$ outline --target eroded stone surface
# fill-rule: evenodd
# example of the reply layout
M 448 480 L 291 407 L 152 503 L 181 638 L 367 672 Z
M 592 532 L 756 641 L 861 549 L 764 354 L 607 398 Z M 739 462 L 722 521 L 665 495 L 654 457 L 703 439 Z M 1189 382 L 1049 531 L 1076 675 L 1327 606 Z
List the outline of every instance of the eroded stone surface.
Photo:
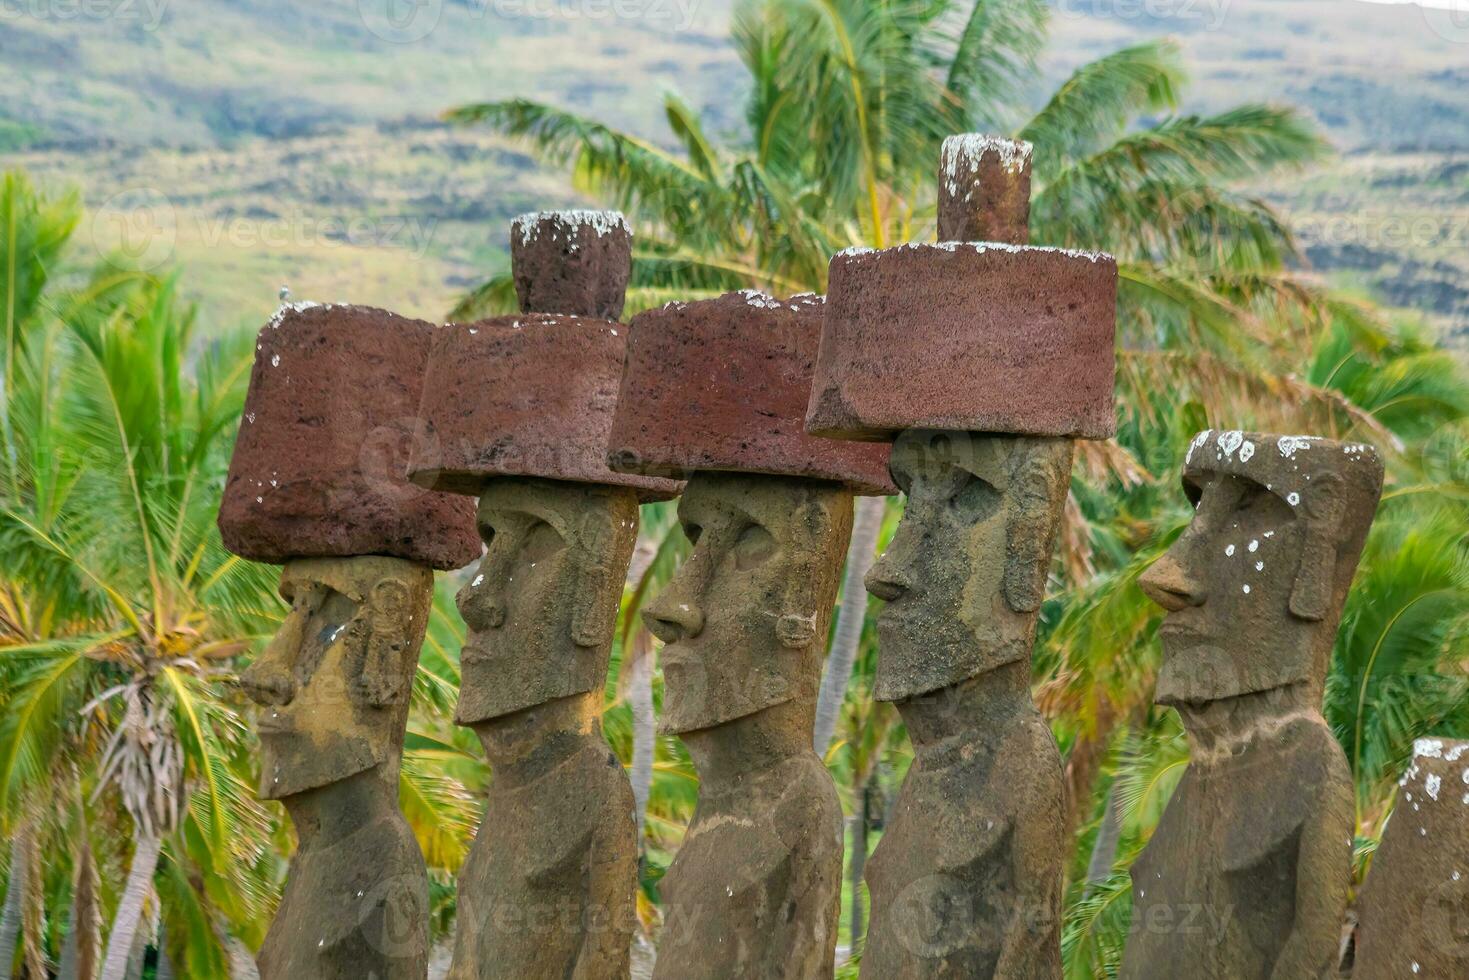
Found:
M 428 949 L 428 883 L 423 857 L 397 802 L 399 769 L 411 686 L 432 600 L 433 574 L 421 565 L 393 558 L 297 559 L 283 569 L 280 593 L 292 606 L 276 637 L 240 678 L 247 693 L 261 706 L 257 722 L 263 750 L 261 797 L 283 801 L 299 839 L 282 900 L 258 957 L 262 980 L 295 980 L 302 977 L 349 980 L 372 976 L 396 980 L 421 980 L 426 976 Z
M 988 243 L 907 244 L 880 252 L 860 249 L 837 254 L 831 262 L 825 325 L 813 378 L 806 427 L 813 434 L 850 439 L 889 440 L 904 429 L 921 428 L 1105 439 L 1114 433 L 1116 262 L 1108 255 Z
M 866 870 L 873 908 L 861 975 L 876 978 L 981 977 L 1059 977 L 1061 889 L 1066 850 L 1062 765 L 1053 737 L 1030 697 L 1029 674 L 1035 627 L 1069 481 L 1072 441 L 915 430 L 904 433 L 892 450 L 892 472 L 907 498 L 903 519 L 888 550 L 868 574 L 868 589 L 886 603 L 878 619 L 880 650 L 875 696 L 897 702 L 916 753 L 888 827 Z
M 512 224 L 510 239 L 513 277 L 522 311 L 564 314 L 616 321 L 622 315 L 631 262 L 632 233 L 622 214 L 608 211 L 551 211 L 519 216 Z
M 1397 801 L 1372 862 L 1370 872 L 1357 900 L 1358 924 L 1353 976 L 1370 980 L 1378 978 L 1459 977 L 1469 975 L 1469 741 L 1428 738 L 1417 741 L 1412 765 L 1401 781 Z
M 437 328 L 430 324 L 365 307 L 299 304 L 283 308 L 259 334 L 254 366 L 218 519 L 225 546 L 237 555 L 261 562 L 283 563 L 295 558 L 386 554 L 444 569 L 463 567 L 480 553 L 469 502 L 412 485 L 406 478 L 408 455 L 421 436 L 417 414 L 427 355 Z
M 622 471 L 681 477 L 693 471 L 741 471 L 805 477 L 844 483 L 860 493 L 893 493 L 886 471 L 887 447 L 852 444 L 806 435 L 804 419 L 822 327 L 824 303 L 817 295 L 779 299 L 746 290 L 707 301 L 671 304 L 633 319 L 621 392 L 608 446 L 611 466 Z
M 634 487 L 645 500 L 667 499 L 677 494 L 680 484 L 671 480 L 612 472 L 606 465 L 606 450 L 621 377 L 628 328 L 611 321 L 547 314 L 525 314 L 495 318 L 468 325 L 453 325 L 438 332 L 429 358 L 421 410 L 425 430 L 408 468 L 415 484 L 474 495 L 490 480 L 507 475 Z
M 943 143 L 938 178 L 938 238 L 946 242 L 999 242 L 1022 245 L 1029 241 L 1029 227 L 1032 147 L 1030 143 L 981 134 L 964 134 L 947 138 Z
M 700 798 L 694 819 L 662 884 L 665 915 L 654 976 L 671 980 L 737 977 L 818 978 L 833 975 L 842 868 L 842 817 L 835 786 L 810 744 L 827 629 L 852 521 L 851 493 L 827 484 L 769 476 L 696 472 L 680 502 L 679 517 L 694 549 L 668 586 L 643 612 L 650 628 L 663 641 L 665 696 L 661 730 L 681 735 L 700 773 Z
M 1230 431 L 1202 433 L 1190 447 L 1184 470 L 1185 489 L 1197 510 L 1188 529 L 1140 579 L 1144 590 L 1167 611 L 1161 634 L 1165 658 L 1154 699 L 1177 710 L 1190 739 L 1191 761 L 1151 841 L 1132 867 L 1134 921 L 1120 974 L 1125 977 L 1319 977 L 1335 969 L 1349 886 L 1354 813 L 1351 776 L 1345 757 L 1320 714 L 1322 688 L 1340 614 L 1381 490 L 1383 467 L 1371 446 Z
M 460 909 L 451 978 L 621 977 L 627 975 L 637 881 L 637 852 L 633 795 L 625 772 L 601 735 L 600 708 L 623 584 L 638 528 L 638 499 L 632 488 L 514 478 L 490 482 L 479 500 L 478 520 L 489 551 L 457 600 L 468 629 L 456 720 L 476 730 L 494 771 L 483 826 L 459 879 Z

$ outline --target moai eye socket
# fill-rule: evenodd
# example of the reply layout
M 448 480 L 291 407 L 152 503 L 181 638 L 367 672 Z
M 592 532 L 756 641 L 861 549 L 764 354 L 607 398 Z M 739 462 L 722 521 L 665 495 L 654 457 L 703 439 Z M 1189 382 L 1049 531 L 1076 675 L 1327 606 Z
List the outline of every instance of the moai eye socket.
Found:
M 696 546 L 702 533 L 702 526 L 692 523 L 685 523 L 683 526 L 683 532 L 692 545 Z
M 962 484 L 956 489 L 950 499 L 950 506 L 966 519 L 972 520 L 984 517 L 993 512 L 999 506 L 1000 496 L 993 486 L 982 479 L 969 474 Z
M 743 571 L 753 568 L 766 561 L 775 553 L 777 546 L 774 537 L 763 527 L 757 524 L 750 524 L 745 527 L 737 540 L 733 551 L 737 568 Z
M 534 565 L 552 557 L 565 548 L 565 541 L 553 527 L 544 521 L 539 521 L 526 532 L 521 549 L 520 557 L 523 562 Z

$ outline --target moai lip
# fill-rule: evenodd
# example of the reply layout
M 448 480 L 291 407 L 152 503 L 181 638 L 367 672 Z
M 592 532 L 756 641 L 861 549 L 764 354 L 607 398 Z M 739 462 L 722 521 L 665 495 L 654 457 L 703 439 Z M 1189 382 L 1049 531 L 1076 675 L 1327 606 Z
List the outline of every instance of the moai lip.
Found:
M 1383 467 L 1372 447 L 1306 437 L 1210 430 L 1193 440 L 1184 466 L 1184 487 L 1197 510 L 1188 528 L 1139 581 L 1145 592 L 1167 612 L 1160 632 L 1164 656 L 1155 699 L 1178 710 L 1191 742 L 1191 761 L 1148 845 L 1132 867 L 1134 924 L 1123 959 L 1121 976 L 1323 976 L 1334 971 L 1349 888 L 1354 812 L 1351 773 L 1341 749 L 1320 714 L 1322 690 L 1340 615 L 1381 491 Z
M 1469 974 L 1469 937 L 1464 928 L 1469 919 L 1469 742 L 1429 738 L 1416 742 L 1412 764 L 1400 782 L 1397 801 L 1356 904 L 1358 922 L 1353 975 L 1365 978 L 1418 977 L 1461 977 Z
M 633 319 L 618 409 L 607 446 L 610 466 L 623 472 L 681 477 L 696 471 L 764 472 L 845 483 L 861 494 L 889 494 L 894 491 L 887 474 L 887 447 L 857 445 L 806 435 L 803 419 L 825 310 L 823 298 L 812 294 L 780 300 L 752 290 L 698 302 L 674 303 Z
M 578 212 L 519 219 L 512 230 L 514 273 L 526 313 L 446 329 L 429 358 L 422 412 L 429 435 L 410 467 L 415 482 L 479 497 L 476 520 L 488 550 L 457 601 L 467 627 L 456 721 L 475 730 L 494 771 L 482 828 L 459 876 L 457 935 L 449 975 L 454 980 L 489 980 L 502 977 L 622 977 L 628 975 L 638 857 L 633 794 L 626 774 L 601 734 L 600 717 L 614 628 L 637 530 L 639 500 L 668 499 L 682 487 L 675 481 L 614 473 L 605 465 L 605 447 L 624 356 L 626 329 L 614 321 L 571 314 L 619 315 L 627 279 L 630 240 L 620 214 Z
M 650 628 L 663 642 L 665 694 L 661 731 L 680 735 L 700 772 L 699 809 L 662 884 L 665 918 L 654 976 L 658 978 L 774 977 L 815 978 L 832 976 L 841 887 L 842 817 L 835 786 L 810 742 L 829 621 L 852 523 L 851 494 L 835 484 L 766 474 L 694 473 L 679 506 L 680 521 L 694 542 L 692 553 L 667 587 L 643 612 Z
M 305 303 L 282 308 L 260 333 L 247 397 L 218 518 L 224 544 L 231 552 L 252 560 L 278 564 L 297 558 L 390 555 L 442 569 L 463 567 L 480 553 L 469 501 L 427 491 L 406 481 L 407 456 L 422 433 L 416 417 L 430 344 L 438 331 L 431 324 L 360 306 L 324 306 Z
M 554 313 L 615 321 L 621 318 L 630 271 L 632 233 L 624 217 L 616 212 L 575 210 L 543 212 L 519 216 L 512 222 L 510 239 L 513 275 L 521 310 L 526 313 Z
M 425 566 L 393 557 L 295 559 L 283 568 L 280 593 L 292 606 L 276 637 L 240 678 L 245 691 L 260 705 L 259 730 L 263 752 L 261 797 L 282 801 L 300 837 L 281 903 L 257 958 L 263 980 L 292 980 L 299 977 L 382 977 L 394 980 L 421 980 L 426 975 L 428 948 L 428 887 L 424 859 L 397 802 L 398 775 L 412 682 L 431 604 L 434 576 Z

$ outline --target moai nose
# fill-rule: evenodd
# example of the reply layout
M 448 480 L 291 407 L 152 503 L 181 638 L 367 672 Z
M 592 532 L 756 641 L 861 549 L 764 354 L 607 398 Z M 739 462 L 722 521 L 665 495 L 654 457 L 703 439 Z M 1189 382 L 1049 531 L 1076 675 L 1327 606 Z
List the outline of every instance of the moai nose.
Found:
M 507 616 L 506 604 L 486 580 L 484 573 L 477 573 L 472 581 L 460 589 L 456 597 L 456 604 L 465 623 L 469 628 L 477 631 L 501 628 Z
M 890 602 L 901 598 L 913 589 L 914 581 L 911 571 L 914 554 L 907 528 L 900 526 L 886 553 L 871 567 L 863 581 L 868 592 L 880 599 Z
M 1189 607 L 1201 605 L 1206 595 L 1201 584 L 1188 570 L 1175 554 L 1176 548 L 1166 553 L 1149 567 L 1139 578 L 1139 585 L 1152 600 L 1170 613 Z
M 250 699 L 260 705 L 281 706 L 289 704 L 294 698 L 296 685 L 291 674 L 272 663 L 264 656 L 246 670 L 240 677 L 241 685 Z
M 704 617 L 697 605 L 680 596 L 672 590 L 667 590 L 642 611 L 644 622 L 650 632 L 666 645 L 693 638 L 699 634 L 704 624 Z

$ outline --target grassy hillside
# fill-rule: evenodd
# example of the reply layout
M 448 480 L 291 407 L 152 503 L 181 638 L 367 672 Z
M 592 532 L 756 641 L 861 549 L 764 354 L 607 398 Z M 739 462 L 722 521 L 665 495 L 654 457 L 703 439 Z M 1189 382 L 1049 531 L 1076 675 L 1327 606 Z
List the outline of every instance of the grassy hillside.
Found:
M 539 172 L 522 153 L 482 134 L 444 129 L 433 118 L 443 107 L 474 99 L 526 95 L 566 104 L 660 139 L 659 93 L 672 86 L 705 112 L 714 131 L 732 128 L 739 112 L 742 75 L 725 40 L 731 0 L 642 0 L 646 18 L 504 16 L 513 10 L 597 11 L 598 4 L 509 0 L 391 0 L 406 22 L 384 20 L 388 0 L 317 0 L 313 3 L 137 0 L 106 18 L 6 17 L 0 54 L 11 88 L 0 110 L 0 162 L 28 166 L 49 184 L 79 184 L 96 211 L 90 238 L 100 250 L 145 245 L 146 258 L 178 258 L 214 323 L 260 320 L 285 282 L 297 297 L 360 300 L 436 318 L 470 282 L 503 261 L 506 221 L 516 212 L 575 200 L 560 178 Z M 1417 9 L 1331 0 L 1175 0 L 1147 5 L 1172 17 L 1118 17 L 1143 5 L 1110 0 L 1058 2 L 1046 70 L 1051 85 L 1084 60 L 1142 38 L 1170 34 L 1183 41 L 1195 79 L 1189 108 L 1203 111 L 1247 99 L 1287 100 L 1311 110 L 1342 150 L 1340 160 L 1317 174 L 1261 191 L 1299 223 L 1313 264 L 1342 281 L 1376 291 L 1389 302 L 1422 309 L 1469 343 L 1469 31 L 1456 35 Z

